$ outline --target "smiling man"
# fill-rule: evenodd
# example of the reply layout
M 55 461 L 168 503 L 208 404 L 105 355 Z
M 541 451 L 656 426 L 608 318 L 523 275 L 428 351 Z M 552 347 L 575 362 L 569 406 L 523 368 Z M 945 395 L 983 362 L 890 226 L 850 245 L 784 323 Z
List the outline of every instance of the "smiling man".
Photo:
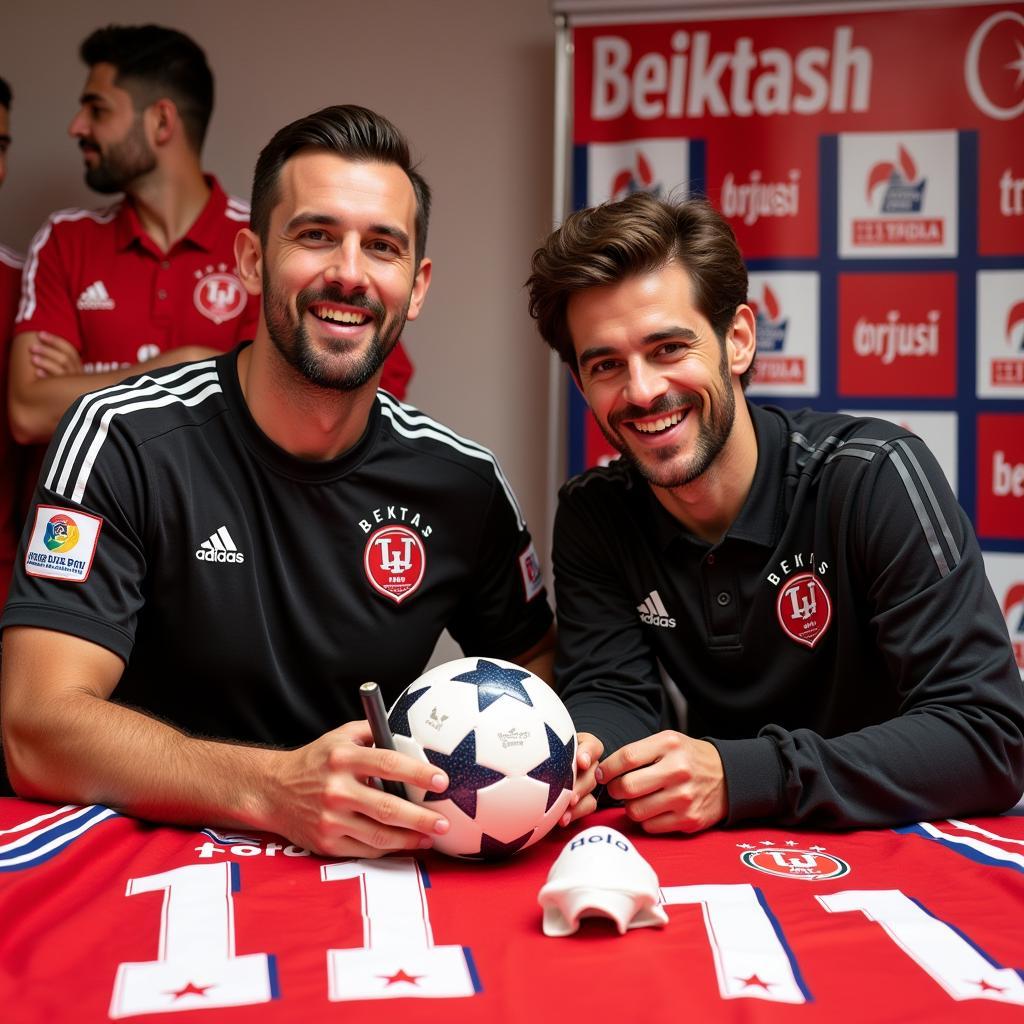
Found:
M 705 200 L 671 204 L 637 195 L 571 215 L 534 255 L 529 304 L 542 336 L 568 364 L 602 431 L 623 458 L 569 481 L 560 492 L 553 551 L 559 631 L 556 679 L 595 766 L 580 778 L 575 818 L 594 808 L 598 783 L 650 832 L 691 831 L 748 820 L 844 827 L 895 825 L 921 819 L 1003 811 L 1024 789 L 1024 690 L 972 528 L 933 457 L 918 438 L 884 421 L 757 407 L 744 398 L 756 355 L 755 319 L 747 299 L 747 274 L 730 227 Z
M 281 129 L 261 153 L 254 174 L 251 229 L 242 229 L 235 244 L 239 276 L 261 315 L 254 341 L 222 357 L 150 373 L 83 398 L 69 411 L 50 447 L 6 615 L 0 717 L 11 780 L 21 796 L 108 805 L 158 820 L 267 830 L 330 856 L 366 856 L 426 846 L 449 825 L 442 815 L 381 792 L 368 780 L 375 775 L 443 793 L 445 774 L 412 757 L 373 748 L 358 694 L 363 681 L 378 681 L 389 704 L 421 673 L 445 627 L 467 654 L 507 658 L 549 677 L 552 620 L 521 511 L 491 452 L 378 389 L 385 359 L 407 323 L 421 314 L 432 266 L 425 254 L 430 194 L 395 126 L 363 107 L 329 107 Z

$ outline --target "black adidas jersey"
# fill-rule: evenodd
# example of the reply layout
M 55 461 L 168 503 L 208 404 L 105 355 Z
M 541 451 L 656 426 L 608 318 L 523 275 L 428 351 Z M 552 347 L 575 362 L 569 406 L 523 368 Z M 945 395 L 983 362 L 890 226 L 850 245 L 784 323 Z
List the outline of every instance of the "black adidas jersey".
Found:
M 552 621 L 530 537 L 514 496 L 491 452 L 380 391 L 362 439 L 339 459 L 320 463 L 293 457 L 271 442 L 252 420 L 237 381 L 237 350 L 222 357 L 154 372 L 86 396 L 69 410 L 51 444 L 21 546 L 20 564 L 1 626 L 30 625 L 71 633 L 111 649 L 127 662 L 113 699 L 152 712 L 195 734 L 285 745 L 299 745 L 347 721 L 363 718 L 357 687 L 375 679 L 389 703 L 421 673 L 445 627 L 468 655 L 510 657 L 525 652 L 543 636 Z
M 748 499 L 725 538 L 711 546 L 693 537 L 661 506 L 648 485 L 624 460 L 586 473 L 563 486 L 556 520 L 553 557 L 560 634 L 556 674 L 577 728 L 597 734 L 609 751 L 673 723 L 666 674 L 678 686 L 688 704 L 688 733 L 713 739 L 725 766 L 731 823 L 747 819 L 818 823 L 833 827 L 885 825 L 924 818 L 1002 810 L 1014 803 L 1024 786 L 1024 690 L 972 528 L 930 452 L 918 438 L 887 422 L 805 411 L 751 407 L 759 447 L 756 473 Z

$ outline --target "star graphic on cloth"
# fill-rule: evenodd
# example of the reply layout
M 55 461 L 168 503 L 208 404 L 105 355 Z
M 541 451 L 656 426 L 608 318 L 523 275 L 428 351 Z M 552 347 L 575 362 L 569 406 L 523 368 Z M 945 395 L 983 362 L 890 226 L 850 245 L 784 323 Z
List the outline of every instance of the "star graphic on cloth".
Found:
M 465 855 L 464 859 L 480 860 L 499 859 L 517 853 L 531 838 L 536 830 L 532 829 L 523 835 L 506 843 L 483 833 L 481 839 L 481 848 L 478 853 Z
M 818 845 L 813 845 L 809 847 L 810 851 L 815 852 L 824 852 L 826 848 L 822 846 Z
M 546 803 L 545 812 L 551 809 L 563 790 L 571 790 L 573 785 L 573 759 L 574 737 L 570 737 L 569 741 L 563 744 L 551 726 L 545 723 L 549 749 L 549 757 L 531 771 L 527 773 L 529 777 L 547 784 L 549 788 Z
M 752 849 L 756 848 L 751 844 L 747 843 L 739 843 L 741 844 L 736 844 L 738 848 L 745 849 Z
M 212 985 L 198 986 L 190 981 L 180 990 L 174 990 L 165 992 L 165 994 L 173 996 L 176 1000 L 188 995 L 192 995 L 205 996 L 206 991 L 210 988 L 215 987 Z
M 410 693 L 408 689 L 401 694 L 389 714 L 389 725 L 393 734 L 402 735 L 409 737 L 412 735 L 408 719 L 409 709 L 430 689 L 429 685 Z
M 979 981 L 970 982 L 978 986 L 982 992 L 986 992 L 991 991 L 1000 993 L 1004 991 L 1003 987 L 996 986 L 988 982 L 984 978 Z
M 410 975 L 400 968 L 394 975 L 378 975 L 378 977 L 386 980 L 388 988 L 393 984 L 406 983 L 413 985 L 418 985 L 418 981 L 425 976 L 421 975 Z
M 775 845 L 774 841 L 768 840 L 762 840 L 759 845 L 770 847 Z
M 792 840 L 788 840 L 790 841 L 786 841 L 785 845 L 790 847 L 794 847 L 798 845 L 796 841 Z
M 762 988 L 767 991 L 771 987 L 772 983 L 761 980 L 756 973 L 746 978 L 736 978 L 746 987 L 757 986 Z
M 478 710 L 482 711 L 506 694 L 532 707 L 533 703 L 521 681 L 531 676 L 529 672 L 514 668 L 506 668 L 484 659 L 478 659 L 476 668 L 452 677 L 452 681 L 471 683 L 478 687 Z
M 477 806 L 477 791 L 499 781 L 505 777 L 502 773 L 484 767 L 476 763 L 476 739 L 475 730 L 471 730 L 449 756 L 426 748 L 424 752 L 431 764 L 442 769 L 448 775 L 449 787 L 441 793 L 427 792 L 423 798 L 427 801 L 450 799 L 470 818 L 475 818 Z

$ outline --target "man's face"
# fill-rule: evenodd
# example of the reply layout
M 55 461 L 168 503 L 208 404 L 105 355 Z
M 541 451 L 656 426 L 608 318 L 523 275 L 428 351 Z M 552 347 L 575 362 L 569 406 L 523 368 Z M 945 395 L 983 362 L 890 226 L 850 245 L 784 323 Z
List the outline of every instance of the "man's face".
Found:
M 567 308 L 568 324 L 578 360 L 580 386 L 607 441 L 629 459 L 652 485 L 665 488 L 680 487 L 698 478 L 711 467 L 729 439 L 735 413 L 734 370 L 730 365 L 732 347 L 719 341 L 707 319 L 692 305 L 690 275 L 672 262 L 661 269 L 629 278 L 621 282 L 589 289 L 571 296 Z
M 7 107 L 0 105 L 0 185 L 2 185 L 6 177 L 7 163 L 7 152 L 11 142 L 9 123 L 9 111 Z
M 430 264 L 427 259 L 415 268 L 414 248 L 415 198 L 410 180 L 397 165 L 373 162 L 354 162 L 330 153 L 310 151 L 293 156 L 282 168 L 278 183 L 278 201 L 272 212 L 262 259 L 263 308 L 268 334 L 284 360 L 315 386 L 350 392 L 370 382 L 399 338 L 406 321 L 418 316 L 429 282 Z
M 156 168 L 156 156 L 146 136 L 142 113 L 136 110 L 131 94 L 115 84 L 117 70 L 112 64 L 100 63 L 92 66 L 80 100 L 81 105 L 69 126 L 69 134 L 77 140 L 84 154 L 86 183 L 92 189 L 104 194 L 125 191 L 139 178 Z

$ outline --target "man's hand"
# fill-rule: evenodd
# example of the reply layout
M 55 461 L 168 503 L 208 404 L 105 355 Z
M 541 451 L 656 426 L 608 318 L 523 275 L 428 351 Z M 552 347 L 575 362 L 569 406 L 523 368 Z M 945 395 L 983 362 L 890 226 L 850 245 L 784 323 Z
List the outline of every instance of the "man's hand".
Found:
M 696 832 L 713 826 L 726 816 L 728 806 L 723 767 L 717 749 L 708 742 L 691 738 L 679 732 L 665 731 L 622 747 L 596 768 L 597 781 L 603 783 L 612 797 L 624 801 L 627 814 L 648 832 L 659 833 L 674 831 Z
M 596 798 L 592 795 L 597 783 L 595 775 L 600 757 L 603 752 L 603 743 L 590 733 L 578 733 L 577 738 L 577 775 L 569 807 L 560 820 L 560 825 L 564 827 L 596 809 Z
M 83 370 L 79 352 L 73 345 L 56 335 L 45 331 L 39 331 L 34 337 L 29 347 L 31 361 L 37 378 L 54 377 L 82 374 Z
M 376 858 L 391 851 L 430 848 L 433 836 L 445 834 L 451 825 L 441 814 L 381 791 L 371 780 L 377 778 L 392 779 L 440 794 L 449 786 L 447 776 L 438 769 L 402 753 L 372 747 L 372 734 L 366 721 L 350 722 L 299 749 L 279 753 L 266 819 L 267 825 L 297 844 L 326 856 Z

